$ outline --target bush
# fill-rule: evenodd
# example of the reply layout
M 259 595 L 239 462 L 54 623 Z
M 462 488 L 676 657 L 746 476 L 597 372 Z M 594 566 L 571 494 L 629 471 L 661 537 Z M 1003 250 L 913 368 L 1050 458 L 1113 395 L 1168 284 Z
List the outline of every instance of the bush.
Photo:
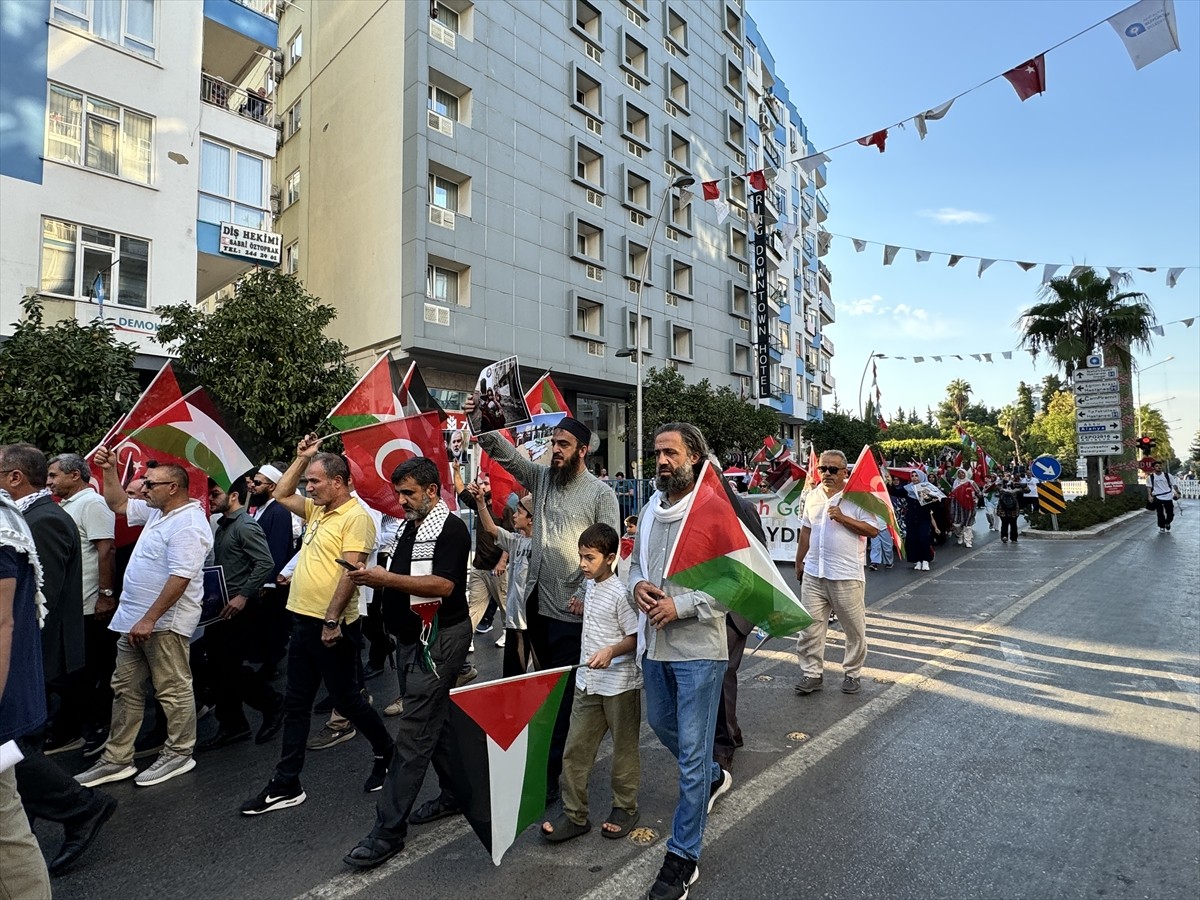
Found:
M 1067 503 L 1066 510 L 1058 516 L 1059 531 L 1076 531 L 1086 529 L 1110 520 L 1131 511 L 1145 509 L 1146 499 L 1146 490 L 1140 486 L 1128 486 L 1124 494 L 1102 500 L 1083 497 Z M 1053 529 L 1049 513 L 1037 512 L 1030 516 L 1031 526 L 1035 529 L 1049 531 Z

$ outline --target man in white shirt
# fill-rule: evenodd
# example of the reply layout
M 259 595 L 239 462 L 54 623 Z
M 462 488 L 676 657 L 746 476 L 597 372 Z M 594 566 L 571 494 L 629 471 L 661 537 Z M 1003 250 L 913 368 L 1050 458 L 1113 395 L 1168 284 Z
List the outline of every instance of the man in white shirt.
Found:
M 109 628 L 119 634 L 117 664 L 113 678 L 114 710 L 109 739 L 98 763 L 75 779 L 89 787 L 136 776 L 138 786 L 152 786 L 191 770 L 196 765 L 192 755 L 196 740 L 196 713 L 189 660 L 189 641 L 200 620 L 205 558 L 213 546 L 213 534 L 202 507 L 189 497 L 189 477 L 185 468 L 161 463 L 144 477 L 149 500 L 129 499 L 115 474 L 115 455 L 102 446 L 93 459 L 104 474 L 104 498 L 115 514 L 125 514 L 130 526 L 144 526 L 127 566 L 119 605 Z M 166 714 L 168 733 L 164 749 L 154 763 L 139 775 L 133 763 L 134 742 L 143 719 L 147 676 L 152 680 L 156 695 Z
M 867 653 L 865 630 L 865 548 L 867 539 L 877 536 L 883 524 L 879 518 L 842 497 L 848 474 L 847 458 L 840 449 L 822 452 L 818 466 L 822 484 L 808 493 L 804 504 L 796 560 L 796 576 L 801 582 L 801 602 L 815 620 L 799 637 L 796 647 L 803 673 L 795 691 L 804 696 L 822 688 L 825 645 L 830 611 L 835 611 L 845 633 L 846 645 L 843 666 L 845 675 L 841 691 L 852 694 L 860 691 L 860 675 Z
M 1169 474 L 1163 471 L 1162 462 L 1154 461 L 1152 471 L 1148 477 L 1147 484 L 1148 494 L 1157 514 L 1159 533 L 1166 533 L 1170 532 L 1174 514 L 1174 502 L 1176 489 Z

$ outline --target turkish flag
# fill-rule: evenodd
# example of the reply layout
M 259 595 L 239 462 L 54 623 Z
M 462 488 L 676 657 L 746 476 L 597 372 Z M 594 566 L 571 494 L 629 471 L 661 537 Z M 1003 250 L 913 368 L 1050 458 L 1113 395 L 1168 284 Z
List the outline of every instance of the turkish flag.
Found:
M 390 477 L 396 467 L 411 458 L 423 456 L 434 462 L 439 472 L 442 498 L 452 510 L 457 507 L 454 486 L 442 438 L 440 415 L 436 410 L 421 415 L 383 422 L 343 432 L 342 437 L 346 458 L 349 464 L 354 488 L 363 501 L 381 513 L 398 518 L 404 518 L 404 511 L 396 498 Z
M 767 188 L 767 183 L 763 170 L 757 170 L 747 173 L 747 177 L 752 190 L 757 191 L 765 191 Z
M 881 154 L 885 151 L 885 147 L 888 134 L 888 129 L 883 129 L 870 135 L 857 139 L 859 144 L 865 146 L 876 146 Z
M 515 492 L 520 496 L 523 492 L 523 488 L 509 472 L 485 452 L 482 451 L 479 466 L 480 472 L 488 477 L 491 495 L 492 513 L 497 522 L 502 520 L 509 497 Z M 500 433 L 507 440 L 512 442 L 511 435 L 505 430 Z
M 1046 89 L 1045 72 L 1045 58 L 1042 54 L 1004 73 L 1004 77 L 1011 83 L 1021 101 L 1025 101 L 1036 94 L 1044 93 Z
M 703 196 L 706 201 L 715 200 L 720 198 L 720 190 L 718 181 L 708 181 L 701 184 Z

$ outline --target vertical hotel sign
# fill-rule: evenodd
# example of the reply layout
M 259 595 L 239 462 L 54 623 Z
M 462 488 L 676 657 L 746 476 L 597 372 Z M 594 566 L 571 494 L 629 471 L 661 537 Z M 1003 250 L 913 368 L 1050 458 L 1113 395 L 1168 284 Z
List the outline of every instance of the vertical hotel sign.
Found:
M 755 285 L 754 289 L 756 324 L 756 355 L 759 398 L 770 397 L 772 393 L 771 362 L 769 350 L 770 332 L 767 268 L 767 230 L 761 225 L 765 220 L 764 191 L 755 191 L 751 193 L 752 209 L 760 226 L 755 231 L 753 244 Z

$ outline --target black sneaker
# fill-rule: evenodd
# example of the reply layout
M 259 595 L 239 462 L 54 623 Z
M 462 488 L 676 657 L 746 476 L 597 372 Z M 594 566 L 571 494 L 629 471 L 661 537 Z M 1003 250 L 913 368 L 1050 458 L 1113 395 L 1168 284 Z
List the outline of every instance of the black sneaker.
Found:
M 101 754 L 107 742 L 109 732 L 107 728 L 101 728 L 89 731 L 85 737 L 82 752 L 85 759 L 93 759 Z
M 482 621 L 475 629 L 475 634 L 486 634 L 492 631 L 494 625 L 490 622 L 486 622 Z
M 364 792 L 376 792 L 382 789 L 386 779 L 387 773 L 395 754 L 395 748 L 393 744 L 384 756 L 374 756 L 372 770 L 364 784 Z
M 721 767 L 721 776 L 710 784 L 710 796 L 708 802 L 708 811 L 710 814 L 716 801 L 731 789 L 733 781 L 731 773 L 725 768 Z
M 648 900 L 686 900 L 690 886 L 699 879 L 698 863 L 668 851 L 656 880 L 649 890 Z
M 83 737 L 78 735 L 72 736 L 50 734 L 45 738 L 42 751 L 44 756 L 49 756 L 82 748 L 85 742 Z
M 292 788 L 281 788 L 272 780 L 259 795 L 243 803 L 240 808 L 241 813 L 248 816 L 257 815 L 276 810 L 297 806 L 306 801 L 306 794 L 298 783 Z

